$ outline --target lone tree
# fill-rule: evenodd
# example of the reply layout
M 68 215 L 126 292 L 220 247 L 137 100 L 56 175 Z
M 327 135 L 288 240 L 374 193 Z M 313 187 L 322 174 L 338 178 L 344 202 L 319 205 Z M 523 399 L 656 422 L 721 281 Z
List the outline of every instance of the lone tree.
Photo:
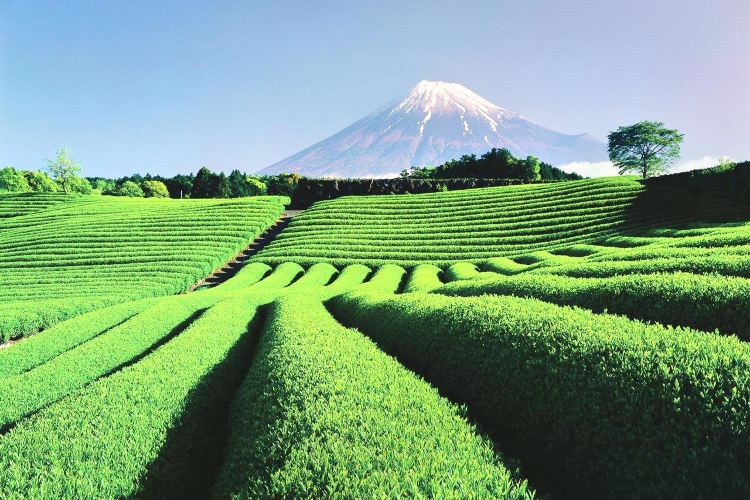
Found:
M 643 121 L 633 125 L 620 127 L 608 135 L 608 142 L 609 158 L 619 169 L 619 173 L 636 172 L 640 173 L 644 179 L 655 174 L 666 171 L 680 155 L 680 148 L 684 135 L 675 130 L 666 128 L 662 122 Z
M 70 151 L 65 147 L 57 151 L 55 160 L 48 160 L 47 170 L 51 175 L 53 179 L 57 182 L 65 193 L 71 192 L 72 186 L 81 169 L 80 165 L 74 162 L 70 155 Z

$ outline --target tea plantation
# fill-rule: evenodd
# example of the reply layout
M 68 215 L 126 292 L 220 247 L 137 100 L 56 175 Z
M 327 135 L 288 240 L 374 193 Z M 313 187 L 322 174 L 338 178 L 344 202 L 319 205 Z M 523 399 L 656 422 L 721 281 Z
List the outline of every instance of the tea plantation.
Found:
M 142 199 L 40 193 L 36 194 L 0 194 L 0 273 L 4 280 L 0 293 L 0 342 L 32 333 L 66 318 L 107 305 L 148 297 L 168 295 L 183 291 L 236 255 L 253 239 L 279 218 L 288 199 L 279 197 L 256 198 L 251 201 Z
M 64 195 L 0 196 L 0 264 L 7 282 L 0 293 L 0 333 L 3 339 L 22 339 L 0 350 L 0 493 L 7 498 L 231 497 L 642 498 L 747 498 L 750 490 L 750 205 L 734 198 L 702 194 L 667 183 L 656 185 L 622 177 L 416 195 L 349 197 L 318 203 L 298 216 L 232 278 L 212 288 L 185 293 L 196 282 L 232 258 L 281 216 L 285 199 L 267 197 L 230 200 L 133 200 Z

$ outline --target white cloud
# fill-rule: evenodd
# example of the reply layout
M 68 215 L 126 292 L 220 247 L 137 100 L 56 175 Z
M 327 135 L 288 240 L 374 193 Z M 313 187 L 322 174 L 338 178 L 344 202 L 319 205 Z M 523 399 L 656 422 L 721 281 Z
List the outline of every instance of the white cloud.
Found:
M 677 163 L 669 172 L 682 172 L 699 169 L 702 169 L 716 166 L 721 163 L 727 161 L 732 161 L 732 159 L 727 157 L 721 157 L 703 156 L 703 157 L 696 159 Z
M 601 162 L 574 162 L 561 165 L 558 167 L 567 172 L 574 172 L 587 177 L 597 177 L 618 175 L 618 169 L 609 161 L 603 161 Z M 715 166 L 725 161 L 732 161 L 727 157 L 721 157 L 705 156 L 700 158 L 691 160 L 686 160 L 676 163 L 669 171 L 669 173 L 674 173 L 707 168 Z
M 332 173 L 326 174 L 321 177 L 324 179 L 343 179 L 348 178 L 371 179 L 391 179 L 399 177 L 399 173 L 394 172 L 392 173 L 376 174 L 366 173 L 362 175 L 358 175 L 354 177 L 343 175 L 339 173 Z
M 558 167 L 566 172 L 572 172 L 577 173 L 585 177 L 597 177 L 618 175 L 618 169 L 609 161 L 604 161 L 600 162 L 576 162 L 560 165 Z

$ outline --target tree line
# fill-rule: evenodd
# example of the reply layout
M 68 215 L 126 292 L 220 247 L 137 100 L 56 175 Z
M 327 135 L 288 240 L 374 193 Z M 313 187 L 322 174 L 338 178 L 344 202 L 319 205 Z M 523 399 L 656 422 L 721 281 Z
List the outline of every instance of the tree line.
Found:
M 178 174 L 172 177 L 146 174 L 144 175 L 136 174 L 115 179 L 100 177 L 92 177 L 88 178 L 95 190 L 106 195 L 138 197 L 204 198 L 232 198 L 265 195 L 282 195 L 291 196 L 301 176 L 297 174 L 285 174 L 266 176 L 250 175 L 235 169 L 228 175 L 222 172 L 214 172 L 204 166 L 195 174 Z
M 92 194 L 92 187 L 88 180 L 80 176 L 81 168 L 71 157 L 69 150 L 63 148 L 57 151 L 55 159 L 47 161 L 46 169 L 36 171 L 16 169 L 9 166 L 0 169 L 0 193 L 5 192 L 55 192 Z
M 0 192 L 56 192 L 139 197 L 204 198 L 232 198 L 270 194 L 291 196 L 302 176 L 295 173 L 272 175 L 249 175 L 235 169 L 228 176 L 222 172 L 216 173 L 204 166 L 195 174 L 180 174 L 170 177 L 137 174 L 116 179 L 80 176 L 81 166 L 73 160 L 68 148 L 58 150 L 53 160 L 47 160 L 47 167 L 41 170 L 20 170 L 10 167 L 0 168 Z M 461 178 L 521 179 L 525 181 L 550 181 L 583 179 L 579 174 L 566 172 L 531 156 L 517 158 L 506 148 L 494 148 L 478 157 L 474 154 L 462 156 L 438 166 L 412 167 L 399 173 L 402 178 L 438 179 Z M 619 168 L 620 174 L 636 172 L 645 178 L 667 171 L 680 156 L 680 148 L 684 135 L 673 129 L 667 129 L 662 122 L 642 121 L 633 125 L 620 127 L 608 135 L 608 149 L 610 161 Z
M 73 160 L 70 152 L 66 147 L 58 150 L 54 159 L 48 160 L 45 168 L 38 170 L 17 169 L 9 166 L 0 169 L 0 193 L 51 192 L 109 195 L 113 196 L 171 198 L 231 198 L 264 195 L 280 195 L 291 196 L 301 176 L 297 174 L 289 174 L 252 176 L 234 169 L 228 176 L 222 172 L 216 174 L 204 166 L 195 174 L 180 174 L 170 177 L 146 174 L 136 174 L 115 179 L 100 177 L 81 177 L 81 165 Z
M 531 181 L 545 180 L 549 181 L 560 180 L 577 180 L 583 177 L 575 173 L 569 173 L 542 161 L 533 156 L 529 156 L 525 159 L 517 158 L 506 148 L 494 148 L 479 157 L 474 154 L 462 156 L 435 167 L 413 167 L 408 170 L 403 170 L 400 175 L 403 178 L 441 179 L 454 178 L 487 178 L 520 179 Z

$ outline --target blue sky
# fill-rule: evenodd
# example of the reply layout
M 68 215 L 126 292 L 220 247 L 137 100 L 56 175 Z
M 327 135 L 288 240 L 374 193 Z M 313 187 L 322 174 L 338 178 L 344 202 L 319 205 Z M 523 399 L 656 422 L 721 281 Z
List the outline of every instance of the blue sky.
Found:
M 291 154 L 335 132 L 404 93 L 422 79 L 460 82 L 493 102 L 565 133 L 587 132 L 602 139 L 614 127 L 644 119 L 661 120 L 687 134 L 682 153 L 685 160 L 724 155 L 750 160 L 750 3 L 746 0 L 686 0 L 407 2 L 231 2 L 77 1 L 51 2 L 0 0 L 0 165 L 39 169 L 59 146 L 68 145 L 88 175 L 118 176 L 133 172 L 170 174 L 194 171 L 204 164 L 215 170 L 256 170 Z

